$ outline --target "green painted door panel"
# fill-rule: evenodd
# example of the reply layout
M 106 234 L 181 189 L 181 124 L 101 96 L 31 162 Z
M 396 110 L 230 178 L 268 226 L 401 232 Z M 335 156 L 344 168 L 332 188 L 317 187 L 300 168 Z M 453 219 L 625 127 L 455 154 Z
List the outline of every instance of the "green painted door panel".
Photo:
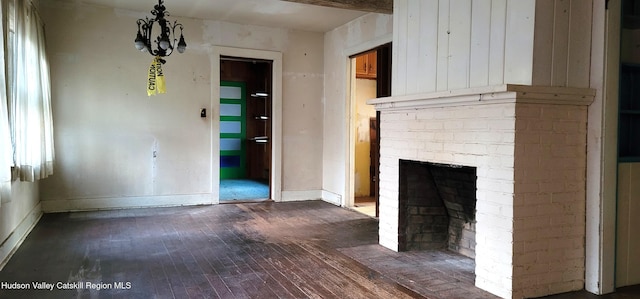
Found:
M 221 87 L 220 98 L 220 179 L 237 179 L 246 177 L 246 88 L 245 83 L 241 82 L 220 81 L 220 89 Z

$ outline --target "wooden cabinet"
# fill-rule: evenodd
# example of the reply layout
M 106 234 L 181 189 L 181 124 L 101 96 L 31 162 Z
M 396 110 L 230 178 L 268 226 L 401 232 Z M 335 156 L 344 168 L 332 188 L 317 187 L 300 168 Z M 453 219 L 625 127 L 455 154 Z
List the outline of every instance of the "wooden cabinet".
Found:
M 356 57 L 356 78 L 371 79 L 376 79 L 377 69 L 377 54 L 377 51 L 367 52 Z

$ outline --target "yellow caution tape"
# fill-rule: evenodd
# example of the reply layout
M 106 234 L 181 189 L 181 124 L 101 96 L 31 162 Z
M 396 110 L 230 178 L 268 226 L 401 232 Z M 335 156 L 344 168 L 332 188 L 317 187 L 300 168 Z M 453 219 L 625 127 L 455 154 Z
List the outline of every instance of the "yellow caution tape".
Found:
M 160 58 L 157 55 L 152 61 L 149 69 L 148 76 L 147 94 L 150 96 L 158 94 L 166 93 L 166 84 L 164 75 L 162 69 L 162 63 Z

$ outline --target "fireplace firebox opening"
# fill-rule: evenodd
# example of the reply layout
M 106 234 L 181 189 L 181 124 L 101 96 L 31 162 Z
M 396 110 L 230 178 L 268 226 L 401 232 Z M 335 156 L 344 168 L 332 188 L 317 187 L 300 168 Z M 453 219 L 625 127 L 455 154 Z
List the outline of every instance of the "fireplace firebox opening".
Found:
M 476 186 L 477 176 L 475 167 L 442 164 L 404 160 L 400 160 L 399 169 L 399 250 L 403 251 L 414 250 L 442 250 L 447 249 L 475 259 L 475 234 Z

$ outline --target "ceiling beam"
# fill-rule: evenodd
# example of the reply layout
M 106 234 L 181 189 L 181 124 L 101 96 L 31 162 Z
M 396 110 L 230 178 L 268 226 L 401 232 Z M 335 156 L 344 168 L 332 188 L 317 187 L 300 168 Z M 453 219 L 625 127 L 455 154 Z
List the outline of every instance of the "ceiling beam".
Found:
M 286 1 L 307 4 L 339 8 L 345 9 L 380 13 L 389 14 L 393 14 L 393 0 L 283 0 Z

